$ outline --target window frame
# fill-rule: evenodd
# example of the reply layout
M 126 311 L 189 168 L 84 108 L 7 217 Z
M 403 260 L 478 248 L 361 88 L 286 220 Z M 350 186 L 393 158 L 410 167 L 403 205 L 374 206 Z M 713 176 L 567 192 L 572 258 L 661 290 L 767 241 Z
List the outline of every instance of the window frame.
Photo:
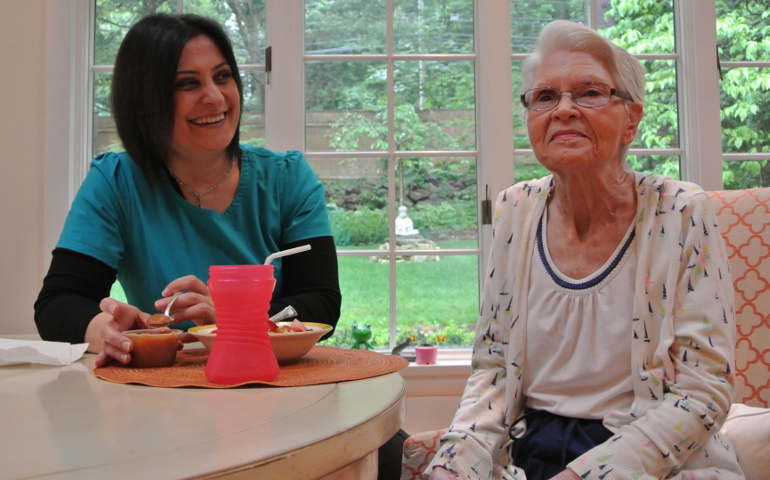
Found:
M 50 253 L 56 243 L 70 204 L 88 169 L 92 156 L 92 49 L 94 0 L 73 0 L 66 2 L 47 0 L 48 54 L 46 59 L 47 85 L 44 178 L 45 186 L 43 255 L 50 260 Z M 718 71 L 716 67 L 716 23 L 715 0 L 674 0 L 681 150 L 681 179 L 697 183 L 707 190 L 722 189 L 722 161 Z M 513 117 L 518 111 L 512 95 L 499 95 L 512 91 L 511 66 L 513 57 L 509 41 L 500 41 L 510 37 L 510 6 L 508 1 L 490 2 L 476 0 L 475 4 L 476 34 L 476 117 L 478 164 L 477 198 L 485 199 L 487 184 L 493 202 L 498 193 L 513 183 Z M 304 37 L 304 1 L 266 0 L 267 15 L 266 44 L 273 47 L 273 66 L 265 102 L 265 127 L 266 147 L 277 150 L 296 149 L 305 150 L 305 114 L 303 93 Z M 485 278 L 492 230 L 491 225 L 480 225 L 479 230 L 479 292 Z M 633 149 L 629 153 L 648 153 L 644 150 Z M 392 283 L 396 270 L 390 270 Z M 595 13 L 591 21 L 596 24 Z

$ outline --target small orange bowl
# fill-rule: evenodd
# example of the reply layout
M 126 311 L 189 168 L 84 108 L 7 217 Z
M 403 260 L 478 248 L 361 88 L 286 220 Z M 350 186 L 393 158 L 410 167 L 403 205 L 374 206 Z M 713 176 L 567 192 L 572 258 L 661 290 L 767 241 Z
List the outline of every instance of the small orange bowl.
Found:
M 133 347 L 130 353 L 131 359 L 126 366 L 140 368 L 153 368 L 168 367 L 174 364 L 179 345 L 179 336 L 184 332 L 164 327 L 155 329 L 145 329 L 124 331 L 123 334 L 129 338 L 133 345 Z

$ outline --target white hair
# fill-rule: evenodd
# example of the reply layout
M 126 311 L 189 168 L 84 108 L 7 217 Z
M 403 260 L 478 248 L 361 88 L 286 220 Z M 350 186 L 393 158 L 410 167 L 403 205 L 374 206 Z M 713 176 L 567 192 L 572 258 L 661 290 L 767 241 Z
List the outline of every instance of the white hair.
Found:
M 588 26 L 571 21 L 563 20 L 557 20 L 547 24 L 541 31 L 534 49 L 527 57 L 522 67 L 522 91 L 533 88 L 534 78 L 536 73 L 544 58 L 550 54 L 560 51 L 585 52 L 595 58 L 604 65 L 615 83 L 614 87 L 630 94 L 635 103 L 643 104 L 645 92 L 645 69 L 636 58 Z

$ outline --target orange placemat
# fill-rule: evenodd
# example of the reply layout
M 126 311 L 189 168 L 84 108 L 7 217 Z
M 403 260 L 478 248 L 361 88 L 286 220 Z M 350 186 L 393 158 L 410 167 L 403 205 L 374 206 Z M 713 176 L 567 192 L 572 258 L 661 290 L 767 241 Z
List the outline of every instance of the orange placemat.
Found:
M 181 350 L 177 354 L 176 362 L 172 367 L 158 368 L 130 368 L 118 365 L 111 365 L 94 369 L 93 374 L 97 377 L 114 383 L 146 385 L 156 387 L 184 387 L 229 388 L 245 385 L 265 385 L 285 387 L 335 383 L 373 377 L 395 372 L 407 366 L 408 362 L 402 357 L 369 351 L 320 346 L 314 346 L 310 352 L 295 363 L 280 366 L 279 375 L 275 380 L 268 382 L 255 381 L 231 385 L 218 384 L 208 381 L 205 375 L 205 367 L 209 353 L 204 349 Z

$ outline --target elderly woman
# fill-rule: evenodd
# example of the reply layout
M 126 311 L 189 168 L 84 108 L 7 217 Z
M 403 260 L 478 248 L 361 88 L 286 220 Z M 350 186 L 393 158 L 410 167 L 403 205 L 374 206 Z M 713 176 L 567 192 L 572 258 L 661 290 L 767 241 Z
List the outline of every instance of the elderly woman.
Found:
M 586 26 L 558 20 L 544 27 L 535 49 L 525 62 L 522 98 L 530 139 L 537 158 L 553 175 L 515 185 L 498 195 L 490 264 L 473 352 L 473 371 L 450 429 L 442 438 L 438 452 L 424 473 L 432 480 L 449 479 L 735 479 L 744 478 L 728 440 L 717 433 L 727 413 L 733 393 L 734 318 L 731 281 L 724 248 L 711 204 L 698 185 L 632 171 L 624 160 L 643 114 L 644 69 L 632 56 Z

